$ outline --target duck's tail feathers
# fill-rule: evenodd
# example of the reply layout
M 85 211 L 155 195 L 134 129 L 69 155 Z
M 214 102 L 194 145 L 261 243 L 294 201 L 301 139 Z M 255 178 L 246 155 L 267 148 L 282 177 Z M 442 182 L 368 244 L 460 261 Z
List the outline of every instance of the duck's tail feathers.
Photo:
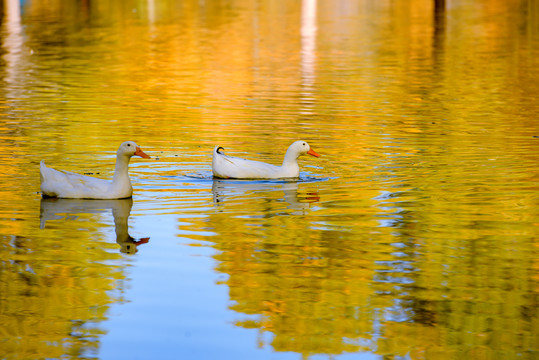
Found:
M 43 171 L 47 168 L 45 164 L 44 160 L 41 160 L 40 165 L 40 179 L 42 184 L 44 179 L 43 176 Z
M 222 150 L 224 151 L 224 148 L 220 146 L 216 146 L 214 150 L 216 152 L 214 153 L 221 154 L 225 154 L 219 151 Z

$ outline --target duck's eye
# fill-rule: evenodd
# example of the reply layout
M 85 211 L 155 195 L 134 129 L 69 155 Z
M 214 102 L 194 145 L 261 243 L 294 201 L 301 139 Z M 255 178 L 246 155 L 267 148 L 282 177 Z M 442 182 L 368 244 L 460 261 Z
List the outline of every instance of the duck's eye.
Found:
M 130 146 L 129 142 L 127 145 L 128 146 Z
M 303 143 L 303 146 L 306 146 L 306 143 Z

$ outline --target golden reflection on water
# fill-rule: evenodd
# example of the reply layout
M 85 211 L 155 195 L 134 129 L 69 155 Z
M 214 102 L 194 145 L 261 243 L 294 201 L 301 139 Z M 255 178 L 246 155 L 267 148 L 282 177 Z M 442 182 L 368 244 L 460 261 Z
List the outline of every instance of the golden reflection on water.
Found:
M 120 247 L 120 251 L 124 253 L 133 254 L 138 251 L 137 247 L 148 242 L 150 238 L 142 238 L 137 240 L 130 236 L 128 232 L 128 220 L 131 210 L 133 202 L 132 198 L 127 199 L 109 200 L 93 200 L 63 199 L 50 198 L 41 200 L 40 215 L 40 228 L 45 229 L 47 221 L 62 220 L 76 220 L 80 214 L 86 214 L 108 212 L 108 208 L 113 215 L 117 243 Z
M 310 355 L 365 351 L 389 357 L 402 356 L 419 359 L 518 357 L 538 352 L 538 256 L 538 111 L 539 7 L 532 2 L 504 1 L 451 2 L 445 12 L 434 13 L 432 2 L 349 1 L 257 2 L 240 0 L 224 4 L 217 2 L 41 2 L 25 3 L 22 19 L 3 19 L 0 115 L 0 285 L 1 358 L 56 358 L 99 353 L 99 341 L 107 336 L 103 328 L 111 305 L 131 296 L 124 292 L 128 256 L 148 239 L 131 239 L 128 221 L 133 204 L 140 206 L 139 222 L 156 215 L 178 223 L 171 234 L 162 234 L 159 222 L 146 224 L 154 250 L 175 236 L 215 249 L 216 272 L 224 274 L 236 326 L 259 331 L 259 344 L 234 345 Z M 58 168 L 111 178 L 117 145 L 126 140 L 136 140 L 154 160 L 130 162 L 135 199 L 104 202 L 39 200 L 38 162 L 42 159 Z M 323 157 L 314 161 L 301 160 L 301 182 L 247 182 L 211 180 L 208 175 L 213 145 L 222 145 L 233 154 L 279 164 L 290 141 L 306 138 Z M 178 263 L 163 263 L 163 279 Z
M 102 235 L 97 235 L 102 225 L 94 219 L 86 219 L 82 230 L 80 222 L 65 222 L 42 233 L 39 228 L 39 211 L 34 218 L 11 222 L 14 226 L 5 228 L 6 218 L 2 222 L 2 245 L 0 251 L 2 260 L 0 301 L 2 305 L 1 317 L 2 331 L 2 345 L 0 353 L 2 358 L 32 358 L 38 353 L 39 357 L 58 358 L 65 356 L 66 350 L 75 355 L 79 352 L 96 351 L 100 337 L 103 333 L 98 324 L 107 318 L 105 314 L 110 305 L 121 300 L 120 294 L 124 277 L 122 264 L 118 264 L 119 256 L 118 251 L 104 239 Z

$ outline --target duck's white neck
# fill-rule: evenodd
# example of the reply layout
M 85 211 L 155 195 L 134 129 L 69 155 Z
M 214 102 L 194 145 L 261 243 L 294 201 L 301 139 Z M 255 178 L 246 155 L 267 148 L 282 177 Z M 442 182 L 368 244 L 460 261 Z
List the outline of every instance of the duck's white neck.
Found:
M 295 174 L 292 176 L 298 176 L 299 172 L 299 167 L 297 159 L 298 159 L 299 155 L 296 151 L 294 151 L 290 148 L 289 148 L 286 153 L 283 161 L 282 168 L 286 170 L 287 174 L 291 173 Z
M 118 154 L 116 160 L 115 170 L 113 178 L 112 183 L 116 185 L 123 184 L 127 184 L 131 185 L 128 173 L 128 168 L 130 157 L 122 154 Z

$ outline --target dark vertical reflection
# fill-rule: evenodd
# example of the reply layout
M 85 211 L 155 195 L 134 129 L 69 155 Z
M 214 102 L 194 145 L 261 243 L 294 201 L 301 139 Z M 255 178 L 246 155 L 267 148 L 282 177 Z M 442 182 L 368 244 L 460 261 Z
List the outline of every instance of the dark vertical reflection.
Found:
M 435 11 L 442 10 L 440 11 L 444 11 L 445 9 L 446 4 L 445 0 L 434 0 Z
M 434 0 L 433 27 L 433 33 L 432 52 L 433 64 L 434 68 L 439 68 L 441 55 L 443 54 L 443 50 L 445 37 L 446 19 L 446 7 L 445 0 Z

